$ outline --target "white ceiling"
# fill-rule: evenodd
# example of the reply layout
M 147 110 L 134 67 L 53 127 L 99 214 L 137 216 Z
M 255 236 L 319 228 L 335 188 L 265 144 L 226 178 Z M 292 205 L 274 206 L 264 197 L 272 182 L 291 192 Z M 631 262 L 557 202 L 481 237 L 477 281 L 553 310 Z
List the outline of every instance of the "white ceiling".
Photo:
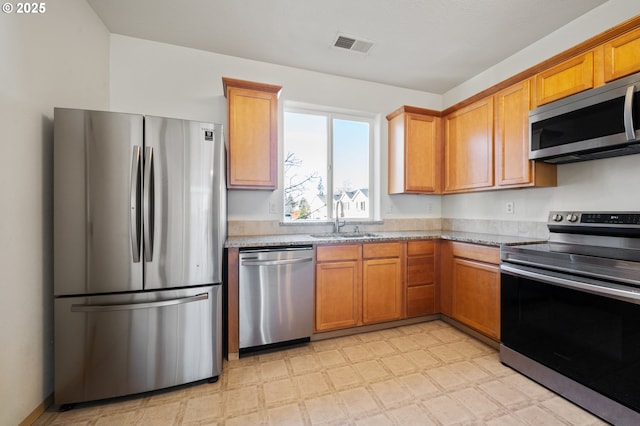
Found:
M 111 33 L 119 34 L 266 62 L 441 94 L 469 79 L 601 4 L 607 0 L 87 0 L 105 24 Z M 367 55 L 332 47 L 338 32 L 371 41 L 375 44 Z

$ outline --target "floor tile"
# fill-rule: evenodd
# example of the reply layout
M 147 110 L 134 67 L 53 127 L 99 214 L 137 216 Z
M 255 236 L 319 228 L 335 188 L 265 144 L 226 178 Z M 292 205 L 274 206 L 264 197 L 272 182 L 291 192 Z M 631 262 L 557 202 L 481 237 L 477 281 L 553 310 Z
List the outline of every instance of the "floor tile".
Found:
M 456 400 L 448 395 L 442 395 L 425 402 L 426 409 L 443 425 L 450 425 L 464 423 L 469 423 L 475 419 L 472 413 Z
M 295 426 L 304 424 L 303 415 L 297 403 L 268 409 L 268 424 L 276 426 Z
M 302 346 L 246 355 L 237 360 L 224 361 L 222 375 L 217 383 L 202 382 L 173 389 L 102 402 L 80 404 L 71 411 L 60 412 L 51 406 L 34 424 L 38 426 L 47 425 L 155 425 L 226 425 L 341 425 L 475 425 L 508 426 L 548 424 L 587 426 L 606 425 L 603 421 L 500 363 L 497 351 L 441 321 L 437 320 L 368 333 L 311 342 Z
M 263 384 L 264 398 L 266 406 L 268 407 L 276 405 L 281 405 L 284 403 L 289 403 L 297 401 L 297 395 L 295 383 L 289 378 L 270 382 Z
M 375 383 L 370 385 L 375 395 L 385 408 L 394 408 L 408 401 L 412 400 L 412 396 L 410 392 L 404 388 L 399 380 L 395 379 Z
M 338 392 L 347 410 L 351 416 L 356 417 L 361 414 L 379 411 L 379 407 L 367 389 L 359 386 L 359 388 L 351 389 Z
M 294 379 L 303 398 L 322 395 L 330 392 L 330 389 L 325 378 L 325 373 L 315 372 L 297 376 Z
M 357 372 L 351 365 L 347 366 L 334 368 L 327 370 L 328 375 L 332 383 L 336 389 L 342 389 L 356 385 L 362 384 L 363 380 Z
M 311 399 L 305 400 L 305 405 L 310 417 L 312 424 L 318 424 L 345 419 L 346 416 L 342 409 L 338 405 L 338 400 L 336 396 L 332 395 L 328 395 Z
M 366 381 L 371 382 L 379 381 L 383 379 L 391 377 L 391 374 L 385 368 L 383 364 L 380 360 L 371 360 L 367 361 L 361 362 L 352 365 L 358 372 Z

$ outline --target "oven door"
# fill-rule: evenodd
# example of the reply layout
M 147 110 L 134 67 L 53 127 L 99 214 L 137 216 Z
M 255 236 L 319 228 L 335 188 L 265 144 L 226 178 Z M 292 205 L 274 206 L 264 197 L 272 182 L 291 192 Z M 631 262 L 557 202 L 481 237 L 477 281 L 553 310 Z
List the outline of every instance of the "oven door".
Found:
M 501 331 L 502 345 L 635 411 L 640 411 L 640 304 L 640 293 L 635 289 L 607 282 L 525 266 L 504 264 L 501 267 Z

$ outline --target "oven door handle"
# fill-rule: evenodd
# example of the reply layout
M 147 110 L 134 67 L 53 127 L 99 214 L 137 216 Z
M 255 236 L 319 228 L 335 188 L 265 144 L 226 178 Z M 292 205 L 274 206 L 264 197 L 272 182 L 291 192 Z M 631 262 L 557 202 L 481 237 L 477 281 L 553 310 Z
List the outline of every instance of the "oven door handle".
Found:
M 600 285 L 581 282 L 574 279 L 564 278 L 553 273 L 540 273 L 528 268 L 518 267 L 510 265 L 501 264 L 500 271 L 554 285 L 577 290 L 615 299 L 628 301 L 636 304 L 640 304 L 640 293 L 620 288 L 615 288 L 610 285 Z M 591 281 L 598 282 L 593 280 L 588 280 Z

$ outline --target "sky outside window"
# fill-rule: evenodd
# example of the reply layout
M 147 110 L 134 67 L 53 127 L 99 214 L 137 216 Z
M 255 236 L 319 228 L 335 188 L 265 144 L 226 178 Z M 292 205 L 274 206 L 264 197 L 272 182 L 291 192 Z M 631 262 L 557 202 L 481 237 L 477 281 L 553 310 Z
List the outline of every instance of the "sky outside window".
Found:
M 345 218 L 369 218 L 369 168 L 370 124 L 365 121 L 332 118 L 330 113 L 324 112 L 313 113 L 285 111 L 284 118 L 284 144 L 285 148 L 284 171 L 284 204 L 285 220 L 303 221 L 332 219 L 336 203 L 340 200 L 344 206 Z M 333 186 L 328 187 L 332 180 Z

